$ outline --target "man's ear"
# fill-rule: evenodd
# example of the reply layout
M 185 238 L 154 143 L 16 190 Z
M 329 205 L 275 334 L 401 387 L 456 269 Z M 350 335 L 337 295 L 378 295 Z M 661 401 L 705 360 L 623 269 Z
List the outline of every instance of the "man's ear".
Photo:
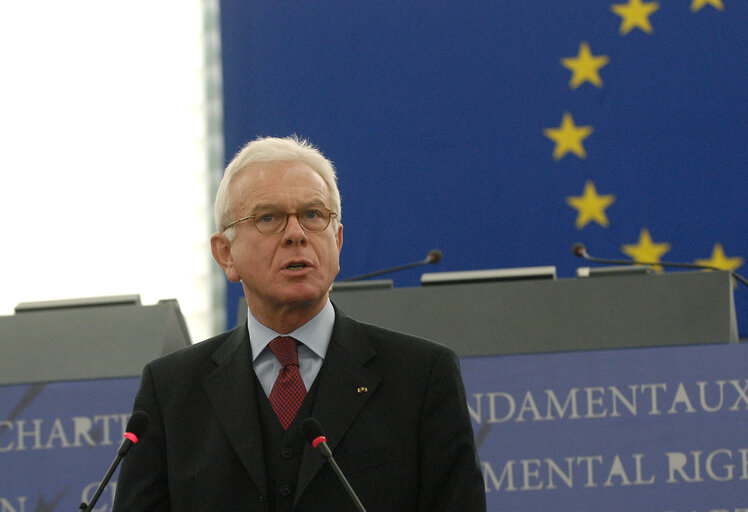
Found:
M 339 255 L 342 249 L 343 239 L 343 226 L 344 225 L 340 224 L 338 226 L 338 230 L 336 234 L 336 238 L 338 249 Z
M 231 252 L 231 241 L 223 234 L 216 233 L 211 236 L 211 249 L 213 257 L 225 273 L 228 280 L 232 282 L 240 282 L 240 277 L 236 269 Z

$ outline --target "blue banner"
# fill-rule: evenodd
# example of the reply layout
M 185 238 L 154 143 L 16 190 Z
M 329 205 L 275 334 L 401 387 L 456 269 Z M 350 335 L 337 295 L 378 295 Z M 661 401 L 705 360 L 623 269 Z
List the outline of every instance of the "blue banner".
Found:
M 117 448 L 121 444 L 140 378 L 119 379 L 6 386 L 0 387 L 0 512 L 31 512 L 74 511 L 82 501 L 89 501 L 117 453 Z M 101 496 L 95 512 L 105 512 L 111 509 L 116 484 L 110 484 Z
M 490 511 L 515 510 L 542 510 L 550 512 L 676 512 L 743 511 L 748 509 L 748 375 L 748 345 L 711 345 L 683 347 L 473 358 L 461 359 L 469 407 L 479 449 Z M 81 501 L 89 501 L 121 443 L 139 378 L 0 387 L 0 511 L 17 512 L 74 510 Z M 95 510 L 109 512 L 116 487 L 116 473 Z
M 476 358 L 465 358 L 461 362 L 468 395 L 468 403 L 479 447 L 490 511 L 540 510 L 550 512 L 701 512 L 748 511 L 748 345 L 712 345 L 682 347 Z
M 444 261 L 426 271 L 450 271 L 556 265 L 560 277 L 571 277 L 584 262 L 571 255 L 572 244 L 582 241 L 592 255 L 629 260 L 697 262 L 744 273 L 748 251 L 746 193 L 748 189 L 748 87 L 747 2 L 730 0 L 685 0 L 678 2 L 632 0 L 522 1 L 374 1 L 281 2 L 221 0 L 226 155 L 229 159 L 245 142 L 257 136 L 299 134 L 317 144 L 339 169 L 344 230 L 341 279 L 422 259 L 433 248 L 442 249 Z M 737 323 L 744 337 L 748 328 L 748 287 L 736 288 Z M 396 286 L 416 286 L 423 268 L 392 275 Z M 240 286 L 229 286 L 228 324 L 233 326 Z

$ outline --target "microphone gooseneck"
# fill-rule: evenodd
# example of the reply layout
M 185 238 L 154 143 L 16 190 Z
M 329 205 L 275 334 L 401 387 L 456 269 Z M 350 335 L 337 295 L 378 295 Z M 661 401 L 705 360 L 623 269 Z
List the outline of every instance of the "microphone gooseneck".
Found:
M 91 500 L 88 504 L 85 501 L 80 504 L 79 510 L 86 512 L 90 512 L 98 500 L 120 462 L 134 443 L 135 445 L 147 430 L 150 419 L 149 415 L 143 411 L 135 411 L 128 422 L 124 436 L 125 438 L 118 449 L 117 454 Z
M 576 256 L 592 262 L 604 264 L 617 265 L 642 265 L 692 269 L 707 270 L 726 271 L 730 273 L 732 277 L 739 281 L 746 286 L 748 286 L 748 280 L 736 272 L 712 266 L 688 263 L 676 262 L 645 262 L 634 260 L 627 260 L 600 258 L 594 257 L 589 255 L 584 245 L 580 243 L 575 243 L 572 247 L 572 253 Z
M 366 510 L 348 481 L 338 466 L 326 441 L 321 424 L 314 417 L 309 417 L 304 420 L 301 425 L 302 433 L 307 442 L 330 463 L 331 467 L 353 501 L 356 507 L 359 512 L 366 512 Z
M 416 267 L 429 264 L 435 264 L 441 261 L 443 256 L 442 252 L 438 249 L 433 249 L 428 254 L 425 259 L 403 265 L 393 267 L 365 274 L 344 279 L 340 282 L 348 282 L 364 280 L 369 278 Z

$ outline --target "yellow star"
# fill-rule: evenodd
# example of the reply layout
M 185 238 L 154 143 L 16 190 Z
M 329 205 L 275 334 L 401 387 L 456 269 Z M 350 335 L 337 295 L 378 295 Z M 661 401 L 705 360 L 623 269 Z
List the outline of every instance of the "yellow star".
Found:
M 544 130 L 545 136 L 556 143 L 553 154 L 554 160 L 560 160 L 564 155 L 570 151 L 580 158 L 586 158 L 586 153 L 581 142 L 593 132 L 592 126 L 575 126 L 571 113 L 565 112 L 563 116 L 560 128 L 548 128 Z
M 744 264 L 743 258 L 739 257 L 726 257 L 723 247 L 720 243 L 715 243 L 710 259 L 699 259 L 695 260 L 696 264 L 714 267 L 725 270 L 734 271 L 736 270 Z
M 670 243 L 654 243 L 648 230 L 644 227 L 640 233 L 638 244 L 622 245 L 622 252 L 630 256 L 633 260 L 648 263 L 657 263 L 661 261 L 661 257 L 670 250 Z M 661 271 L 662 267 L 658 266 L 654 266 L 654 270 Z
M 625 35 L 635 28 L 639 28 L 650 35 L 653 31 L 649 20 L 649 16 L 659 9 L 659 2 L 642 2 L 642 0 L 628 0 L 628 4 L 615 4 L 611 6 L 611 10 L 616 14 L 622 17 L 622 22 L 619 31 L 621 35 Z
M 565 198 L 568 205 L 578 210 L 578 215 L 575 224 L 576 229 L 581 229 L 593 220 L 603 227 L 608 227 L 609 223 L 608 219 L 605 213 L 605 209 L 611 205 L 615 200 L 615 195 L 598 195 L 595 185 L 592 181 L 586 181 L 583 196 L 572 196 Z
M 603 84 L 599 74 L 600 69 L 609 63 L 609 57 L 604 55 L 600 56 L 593 56 L 587 42 L 582 42 L 579 48 L 578 54 L 576 58 L 562 58 L 561 62 L 563 66 L 572 71 L 573 74 L 569 84 L 571 89 L 577 89 L 583 82 L 588 81 L 600 89 Z
M 708 4 L 721 11 L 725 9 L 723 5 L 722 0 L 692 0 L 691 7 L 692 12 L 696 12 L 703 8 L 704 6 Z

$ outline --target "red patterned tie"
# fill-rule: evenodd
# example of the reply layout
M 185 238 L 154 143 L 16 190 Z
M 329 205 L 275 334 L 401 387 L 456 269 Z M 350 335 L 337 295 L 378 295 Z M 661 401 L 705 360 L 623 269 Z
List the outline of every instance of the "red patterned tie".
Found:
M 295 417 L 306 395 L 306 389 L 300 373 L 297 351 L 297 340 L 290 337 L 278 337 L 270 342 L 269 347 L 282 366 L 269 396 L 270 403 L 284 429 L 287 429 Z

